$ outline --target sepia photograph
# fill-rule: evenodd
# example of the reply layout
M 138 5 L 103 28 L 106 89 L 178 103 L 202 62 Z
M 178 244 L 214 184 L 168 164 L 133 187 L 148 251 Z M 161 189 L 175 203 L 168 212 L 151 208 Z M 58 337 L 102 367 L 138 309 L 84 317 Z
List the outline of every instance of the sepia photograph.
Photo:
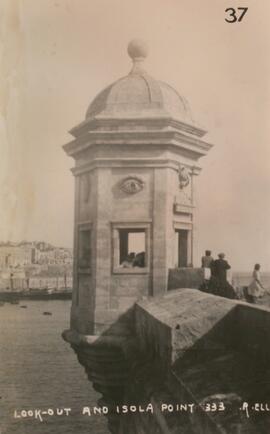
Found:
M 189 0 L 0 0 L 0 9 L 0 395 L 0 434 L 270 434 L 270 226 L 267 219 L 270 214 L 270 6 L 269 1 Z

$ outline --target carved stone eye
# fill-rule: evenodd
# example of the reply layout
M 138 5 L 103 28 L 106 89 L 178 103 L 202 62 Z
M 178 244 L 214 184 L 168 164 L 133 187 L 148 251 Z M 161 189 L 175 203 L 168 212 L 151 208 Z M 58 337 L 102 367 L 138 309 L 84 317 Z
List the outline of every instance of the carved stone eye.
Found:
M 144 183 L 141 179 L 134 177 L 130 177 L 128 178 L 127 178 L 121 183 L 120 188 L 123 191 L 128 194 L 133 194 L 137 193 L 143 189 L 144 187 Z

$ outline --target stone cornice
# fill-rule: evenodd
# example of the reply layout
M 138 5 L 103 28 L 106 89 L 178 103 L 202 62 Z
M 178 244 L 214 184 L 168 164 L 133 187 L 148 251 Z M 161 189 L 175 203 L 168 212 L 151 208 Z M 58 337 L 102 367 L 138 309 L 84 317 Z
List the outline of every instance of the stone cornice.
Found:
M 154 126 L 159 129 L 169 127 L 171 126 L 175 128 L 196 136 L 201 137 L 205 135 L 207 131 L 194 125 L 188 124 L 168 116 L 166 117 L 144 117 L 146 118 L 138 117 L 117 118 L 99 117 L 85 120 L 70 130 L 70 134 L 77 138 L 85 134 L 90 131 L 106 128 L 124 128 L 128 126 L 129 128 L 141 126 L 143 127 Z
M 64 149 L 67 154 L 75 158 L 77 154 L 82 152 L 95 145 L 126 145 L 128 147 L 133 145 L 138 146 L 142 145 L 150 147 L 157 145 L 164 147 L 171 145 L 190 151 L 193 155 L 193 158 L 197 158 L 207 154 L 213 145 L 210 144 L 204 141 L 173 129 L 166 129 L 168 130 L 154 131 L 156 130 L 146 131 L 95 131 L 89 132 L 81 138 L 70 142 L 63 146 Z
M 175 160 L 165 159 L 151 158 L 153 159 L 141 158 L 134 159 L 132 158 L 109 158 L 111 159 L 103 158 L 96 158 L 92 160 L 81 164 L 71 169 L 72 173 L 76 176 L 80 175 L 84 173 L 89 172 L 98 168 L 120 168 L 124 167 L 133 168 L 170 168 L 177 171 L 179 170 L 179 164 Z M 191 171 L 192 175 L 198 175 L 202 169 L 200 167 L 188 164 L 181 163 L 181 165 L 187 167 Z

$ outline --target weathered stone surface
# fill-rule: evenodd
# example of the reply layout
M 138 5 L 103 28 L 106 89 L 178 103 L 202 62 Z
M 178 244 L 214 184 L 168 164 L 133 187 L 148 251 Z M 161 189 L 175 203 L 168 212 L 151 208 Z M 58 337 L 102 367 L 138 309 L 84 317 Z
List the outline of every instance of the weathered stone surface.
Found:
M 177 291 L 173 291 L 162 297 L 136 303 L 136 332 L 141 339 L 141 343 L 151 341 L 155 344 L 163 358 L 166 353 L 169 360 L 172 362 L 183 352 L 195 345 L 199 340 L 213 329 L 218 324 L 236 307 L 236 303 L 230 300 L 210 295 L 196 290 L 186 289 L 182 289 Z
M 72 331 L 66 332 L 64 338 L 70 342 L 95 389 L 103 394 L 103 401 L 110 404 L 109 426 L 112 433 L 119 434 L 157 433 L 164 434 L 231 434 L 235 432 L 242 432 L 246 434 L 266 434 L 269 421 L 268 412 L 257 423 L 254 418 L 244 418 L 239 409 L 239 402 L 266 402 L 270 394 L 269 382 L 264 380 L 270 377 L 269 363 L 270 359 L 269 346 L 263 344 L 269 341 L 270 310 L 200 292 L 192 289 L 181 289 L 168 292 L 165 296 L 146 299 L 136 303 L 134 310 L 106 330 L 106 335 L 98 336 L 84 336 Z M 145 405 L 152 403 L 154 409 L 153 413 L 129 413 L 127 417 L 114 411 L 116 405 Z M 167 412 L 161 411 L 161 406 L 164 402 L 175 406 L 180 403 L 193 403 L 196 409 L 195 413 Z M 207 401 L 214 405 L 224 401 L 228 411 L 212 414 L 203 410 L 203 406 Z M 129 332 L 125 335 L 120 335 L 124 330 Z
M 179 288 L 188 288 L 199 289 L 204 281 L 204 268 L 179 268 L 175 269 L 169 269 L 168 285 L 168 289 L 171 290 Z
M 249 434 L 259 432 L 266 433 L 270 420 L 267 412 L 260 420 L 247 419 L 239 409 L 239 402 L 266 402 L 270 393 L 269 383 L 264 380 L 270 376 L 269 362 L 270 358 L 268 341 L 270 337 L 269 327 L 270 313 L 269 309 L 264 309 L 187 289 L 183 289 L 169 294 L 159 299 L 140 302 L 136 309 L 136 327 L 139 338 L 139 346 L 148 354 L 152 352 L 154 360 L 160 360 L 161 369 L 165 358 L 168 365 L 166 382 L 169 387 L 172 402 L 186 402 L 191 399 L 199 408 L 190 418 L 189 432 L 199 434 L 244 432 Z M 223 400 L 227 406 L 226 412 L 204 413 L 199 406 L 206 402 L 212 402 L 216 404 Z M 168 432 L 186 432 L 174 425 L 174 430 Z M 167 335 L 166 346 L 161 330 L 166 331 Z

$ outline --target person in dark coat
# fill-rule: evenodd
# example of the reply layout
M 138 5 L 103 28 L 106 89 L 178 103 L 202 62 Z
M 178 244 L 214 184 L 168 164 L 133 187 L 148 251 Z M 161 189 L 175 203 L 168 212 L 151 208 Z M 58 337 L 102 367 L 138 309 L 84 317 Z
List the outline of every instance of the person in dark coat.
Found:
M 221 252 L 218 256 L 219 259 L 215 260 L 212 264 L 211 268 L 211 272 L 212 276 L 209 284 L 210 292 L 215 295 L 218 295 L 224 297 L 233 299 L 237 298 L 236 292 L 232 286 L 227 280 L 227 272 L 231 267 L 225 259 L 225 254 Z
M 133 267 L 141 267 L 141 268 L 145 267 L 145 252 L 141 252 L 137 254 L 136 254 L 135 258 L 133 262 Z
M 224 253 L 220 253 L 218 256 L 219 259 L 215 260 L 212 269 L 212 273 L 221 283 L 227 282 L 227 270 L 231 268 L 231 267 L 225 259 L 225 255 Z

